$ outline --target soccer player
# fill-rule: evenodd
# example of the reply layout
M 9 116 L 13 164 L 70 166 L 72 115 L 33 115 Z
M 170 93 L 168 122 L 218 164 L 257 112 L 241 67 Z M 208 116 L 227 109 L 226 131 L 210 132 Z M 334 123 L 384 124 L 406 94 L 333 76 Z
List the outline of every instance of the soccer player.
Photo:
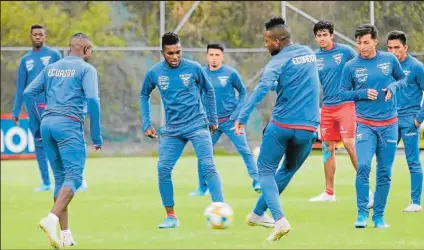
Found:
M 358 228 L 363 228 L 367 226 L 369 212 L 367 208 L 369 188 L 369 177 L 372 159 L 375 153 L 377 162 L 376 183 L 376 188 L 374 196 L 374 208 L 373 221 L 376 228 L 383 228 L 388 227 L 383 218 L 391 183 L 391 172 L 397 148 L 398 132 L 398 122 L 395 99 L 391 97 L 401 88 L 406 86 L 406 78 L 399 62 L 393 54 L 376 50 L 378 31 L 374 25 L 364 24 L 358 27 L 355 32 L 355 38 L 359 52 L 359 56 L 347 62 L 342 72 L 340 97 L 344 101 L 355 101 L 356 105 L 357 123 L 356 140 L 355 144 L 357 153 L 358 167 L 356 179 L 356 187 L 358 216 L 354 225 Z
M 54 205 L 47 217 L 41 219 L 39 226 L 47 235 L 51 245 L 55 247 L 63 247 L 75 245 L 68 223 L 68 206 L 73 198 L 76 191 L 81 185 L 86 158 L 86 147 L 84 135 L 84 122 L 87 111 L 90 117 L 90 128 L 91 136 L 95 150 L 101 149 L 103 143 L 100 124 L 100 109 L 97 70 L 88 62 L 92 55 L 92 43 L 88 37 L 81 33 L 77 33 L 70 39 L 70 55 L 46 67 L 30 84 L 24 92 L 24 99 L 32 125 L 34 129 L 35 140 L 41 140 L 45 149 L 52 168 L 55 180 Z M 35 104 L 36 96 L 46 91 L 46 108 L 41 117 Z M 60 242 L 56 230 L 59 221 L 61 229 L 61 238 Z
M 320 126 L 321 136 L 323 143 L 325 181 L 326 187 L 325 191 L 316 197 L 309 199 L 312 202 L 335 201 L 336 197 L 334 190 L 334 179 L 336 167 L 336 162 L 335 151 L 337 142 L 341 140 L 349 155 L 353 166 L 356 172 L 357 166 L 356 154 L 354 144 L 355 139 L 356 119 L 355 106 L 353 101 L 341 101 L 339 96 L 340 88 L 340 79 L 342 70 L 346 62 L 354 58 L 357 54 L 352 48 L 346 45 L 334 42 L 334 24 L 326 20 L 321 20 L 315 24 L 313 30 L 316 41 L 320 48 L 315 51 L 317 57 L 319 76 L 323 91 L 323 105 L 321 111 L 321 122 Z
M 60 52 L 44 44 L 46 37 L 46 29 L 41 25 L 36 24 L 31 26 L 30 33 L 30 39 L 32 43 L 32 50 L 29 51 L 21 58 L 17 74 L 17 79 L 15 96 L 12 114 L 12 119 L 16 126 L 19 124 L 19 116 L 23 100 L 23 93 L 28 84 L 48 65 L 61 59 L 61 55 Z M 51 189 L 48 167 L 48 163 L 41 141 L 37 141 L 34 136 L 35 154 L 41 176 L 42 184 L 37 188 L 34 191 L 38 192 L 47 191 Z M 42 113 L 45 107 L 45 94 L 43 92 L 34 99 L 39 113 Z M 33 130 L 30 126 L 30 131 L 34 131 Z
M 158 87 L 166 114 L 166 124 L 159 131 L 160 138 L 159 149 L 158 174 L 159 187 L 162 203 L 165 208 L 167 216 L 158 228 L 173 228 L 179 226 L 179 221 L 176 216 L 174 208 L 174 192 L 171 174 L 174 167 L 188 141 L 192 143 L 197 156 L 201 171 L 209 189 L 213 202 L 224 202 L 220 177 L 216 170 L 213 155 L 213 148 L 211 134 L 218 129 L 218 122 L 216 108 L 216 102 L 214 89 L 206 73 L 199 63 L 182 58 L 182 51 L 178 35 L 172 32 L 167 32 L 162 37 L 162 54 L 165 60 L 154 65 L 146 74 L 140 96 L 140 110 L 143 124 L 142 128 L 146 136 L 155 138 L 157 134 L 151 123 L 150 112 L 150 95 L 154 88 Z M 204 91 L 207 115 L 203 106 L 200 93 Z
M 402 211 L 407 212 L 417 212 L 422 211 L 421 201 L 423 178 L 423 174 L 419 154 L 419 133 L 421 124 L 424 119 L 424 106 L 420 106 L 423 99 L 424 83 L 424 67 L 422 63 L 412 56 L 407 54 L 408 47 L 405 33 L 401 31 L 390 31 L 387 36 L 387 45 L 388 51 L 394 54 L 399 61 L 404 72 L 407 77 L 407 88 L 402 89 L 396 95 L 398 111 L 398 144 L 401 138 L 404 144 L 406 158 L 411 176 L 411 203 Z
M 276 88 L 277 98 L 270 121 L 265 130 L 258 159 L 258 165 L 259 179 L 262 190 L 261 194 L 252 213 L 248 214 L 247 221 L 249 225 L 260 225 L 266 227 L 274 227 L 273 233 L 266 240 L 273 241 L 278 240 L 290 231 L 291 227 L 280 206 L 279 194 L 285 189 L 292 178 L 302 165 L 310 153 L 317 136 L 316 131 L 320 121 L 319 110 L 320 86 L 316 60 L 316 56 L 312 50 L 306 46 L 292 43 L 291 32 L 285 24 L 285 20 L 280 17 L 274 17 L 265 23 L 266 30 L 264 34 L 265 44 L 273 58 L 266 66 L 264 72 L 259 83 L 242 109 L 235 124 L 236 133 L 240 134 L 253 109 L 273 87 L 275 81 L 279 81 Z M 269 207 L 274 221 L 265 215 L 265 210 Z M 279 161 L 285 156 L 282 164 L 277 172 Z
M 246 134 L 236 135 L 234 128 L 234 122 L 239 113 L 240 109 L 247 99 L 247 90 L 241 79 L 241 77 L 236 70 L 222 63 L 224 59 L 224 47 L 220 44 L 209 44 L 207 47 L 207 57 L 208 65 L 205 69 L 215 90 L 219 127 L 219 129 L 212 134 L 212 143 L 215 145 L 223 133 L 229 137 L 233 144 L 241 155 L 243 159 L 249 175 L 253 181 L 252 185 L 254 190 L 259 193 L 261 189 L 259 185 L 256 162 L 247 142 Z M 206 194 L 207 188 L 200 166 L 198 166 L 199 180 L 199 185 L 198 189 L 190 194 L 192 196 L 202 196 Z M 239 94 L 238 99 L 235 94 L 235 89 Z

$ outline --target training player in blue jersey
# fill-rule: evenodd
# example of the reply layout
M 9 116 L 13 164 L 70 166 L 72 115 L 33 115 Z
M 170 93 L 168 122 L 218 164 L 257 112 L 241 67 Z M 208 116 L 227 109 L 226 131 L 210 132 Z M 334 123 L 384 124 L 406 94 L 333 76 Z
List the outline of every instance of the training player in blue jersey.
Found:
M 205 69 L 215 90 L 219 129 L 212 134 L 212 142 L 214 146 L 217 143 L 223 133 L 227 135 L 242 157 L 249 175 L 253 181 L 252 185 L 255 192 L 260 192 L 260 185 L 258 180 L 257 167 L 254 157 L 247 142 L 246 134 L 236 135 L 234 128 L 234 122 L 238 115 L 240 110 L 247 98 L 247 90 L 241 79 L 241 77 L 236 70 L 222 63 L 224 59 L 224 47 L 220 44 L 209 44 L 207 47 L 207 57 L 208 65 Z M 190 194 L 192 196 L 204 196 L 207 192 L 207 186 L 202 174 L 200 166 L 198 166 L 199 180 L 199 185 L 198 189 Z M 236 98 L 235 90 L 240 94 Z
M 422 106 L 424 86 L 424 67 L 422 63 L 407 53 L 408 47 L 405 33 L 401 31 L 393 31 L 388 33 L 387 38 L 387 45 L 388 51 L 394 54 L 400 62 L 402 68 L 407 78 L 407 87 L 401 90 L 396 94 L 398 118 L 398 144 L 401 138 L 404 144 L 406 158 L 411 176 L 411 203 L 402 211 L 407 212 L 417 212 L 422 211 L 421 200 L 423 180 L 423 173 L 419 155 L 420 151 L 419 147 L 420 127 L 424 119 L 424 105 Z
M 12 119 L 16 125 L 18 125 L 19 117 L 23 100 L 23 93 L 28 84 L 48 65 L 57 61 L 61 58 L 60 52 L 44 44 L 46 36 L 46 29 L 41 25 L 36 24 L 31 26 L 30 37 L 32 44 L 32 50 L 29 51 L 21 58 L 17 74 L 17 79 L 15 96 L 12 114 Z M 36 158 L 41 176 L 42 182 L 41 186 L 33 190 L 37 192 L 47 191 L 51 189 L 51 185 L 49 176 L 48 163 L 41 141 L 34 140 Z M 35 100 L 35 103 L 39 112 L 42 113 L 45 107 L 45 94 L 41 93 Z M 33 131 L 33 130 L 30 126 L 30 130 Z
M 241 110 L 235 125 L 236 133 L 240 134 L 254 108 L 265 96 L 278 81 L 276 90 L 277 98 L 270 121 L 265 130 L 258 159 L 258 170 L 262 193 L 257 202 L 253 212 L 248 215 L 247 219 L 248 225 L 259 225 L 272 228 L 275 220 L 274 230 L 266 240 L 272 241 L 278 240 L 290 231 L 291 227 L 281 208 L 279 194 L 285 189 L 292 178 L 302 165 L 310 153 L 317 136 L 316 131 L 320 121 L 319 111 L 320 86 L 315 53 L 311 49 L 303 45 L 295 44 L 291 41 L 291 32 L 285 24 L 285 20 L 280 17 L 273 17 L 265 25 L 266 30 L 264 34 L 265 44 L 270 53 L 273 57 L 266 67 L 259 83 Z M 265 211 L 269 207 L 274 221 L 266 216 Z M 277 170 L 279 163 L 283 156 L 285 156 L 281 167 Z
M 334 180 L 336 168 L 336 161 L 335 152 L 337 142 L 342 141 L 349 155 L 353 166 L 356 172 L 357 166 L 357 162 L 355 148 L 354 144 L 355 140 L 356 120 L 356 115 L 354 102 L 350 101 L 342 101 L 339 96 L 340 88 L 340 79 L 342 70 L 346 62 L 354 58 L 357 54 L 352 48 L 346 45 L 334 42 L 334 24 L 326 20 L 321 20 L 315 24 L 313 30 L 316 41 L 320 48 L 315 51 L 317 58 L 318 68 L 320 80 L 323 92 L 323 105 L 321 111 L 321 120 L 320 127 L 323 149 L 324 164 L 325 182 L 326 188 L 324 192 L 317 196 L 308 200 L 312 202 L 335 201 L 336 197 L 334 189 Z
M 178 35 L 170 31 L 162 36 L 162 54 L 165 60 L 154 65 L 146 74 L 140 96 L 140 110 L 143 124 L 142 129 L 146 136 L 153 138 L 157 136 L 156 132 L 151 123 L 150 108 L 150 95 L 154 88 L 158 87 L 164 107 L 166 121 L 165 126 L 161 127 L 158 133 L 160 136 L 158 170 L 159 189 L 163 205 L 168 215 L 158 228 L 173 228 L 179 226 L 179 221 L 176 216 L 174 208 L 174 190 L 171 175 L 173 169 L 189 140 L 192 144 L 197 156 L 201 171 L 209 189 L 213 202 L 223 202 L 223 197 L 220 177 L 215 167 L 211 134 L 218 129 L 215 94 L 214 89 L 206 73 L 199 63 L 182 58 L 182 51 Z M 205 95 L 205 109 L 203 106 L 200 94 L 202 91 Z
M 70 52 L 69 56 L 53 64 L 47 66 L 30 84 L 24 92 L 24 99 L 30 118 L 30 122 L 33 127 L 36 141 L 41 139 L 52 168 L 55 180 L 54 205 L 48 216 L 41 220 L 39 226 L 47 235 L 51 245 L 56 248 L 75 245 L 68 223 L 68 206 L 73 198 L 76 191 L 81 185 L 86 158 L 86 147 L 84 135 L 84 123 L 87 112 L 90 118 L 90 132 L 95 151 L 101 149 L 103 141 L 101 136 L 99 95 L 97 71 L 93 66 L 87 63 L 92 56 L 92 43 L 88 37 L 80 32 L 72 36 L 70 43 Z M 46 107 L 41 116 L 34 102 L 37 96 L 44 91 L 46 92 Z M 60 242 L 56 231 L 58 222 L 61 228 Z
M 369 177 L 372 159 L 375 153 L 377 163 L 376 174 L 377 178 L 374 199 L 374 210 L 373 219 L 375 227 L 380 228 L 388 227 L 384 220 L 384 213 L 391 184 L 391 172 L 397 148 L 398 132 L 398 122 L 395 95 L 400 88 L 406 86 L 406 78 L 399 62 L 393 54 L 376 50 L 378 31 L 374 25 L 365 24 L 358 27 L 355 33 L 359 56 L 346 63 L 342 73 L 340 98 L 345 101 L 355 101 L 356 105 L 357 123 L 356 140 L 355 144 L 357 153 L 358 167 L 356 179 L 356 187 L 358 216 L 354 225 L 358 228 L 363 228 L 367 226 L 369 214 L 367 207 L 369 199 Z

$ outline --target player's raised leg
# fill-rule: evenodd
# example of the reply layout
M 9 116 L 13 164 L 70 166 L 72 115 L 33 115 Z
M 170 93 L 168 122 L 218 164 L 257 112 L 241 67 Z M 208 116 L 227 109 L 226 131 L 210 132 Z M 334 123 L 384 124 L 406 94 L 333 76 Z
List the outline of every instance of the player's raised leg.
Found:
M 200 128 L 186 134 L 184 137 L 191 141 L 196 154 L 201 171 L 202 175 L 206 182 L 213 202 L 224 202 L 221 180 L 219 175 L 216 169 L 214 160 L 213 155 L 213 147 L 212 143 L 211 134 L 207 128 L 207 126 L 203 127 L 205 128 Z
M 233 121 L 228 121 L 222 125 L 224 132 L 230 139 L 242 157 L 246 167 L 248 174 L 252 180 L 252 186 L 254 190 L 259 193 L 261 192 L 261 187 L 259 181 L 257 165 L 253 155 L 248 145 L 246 133 L 238 135 L 235 132 L 233 125 Z
M 371 170 L 371 165 L 373 156 L 377 149 L 377 141 L 378 143 L 377 134 L 369 126 L 359 123 L 358 124 L 356 138 L 356 143 L 355 145 L 358 156 L 358 167 L 356 179 L 356 186 L 357 204 L 358 214 L 357 219 L 355 223 L 355 227 L 359 228 L 363 228 L 367 226 L 369 216 L 369 212 L 367 206 L 369 199 L 369 177 Z
M 408 166 L 410 172 L 411 198 L 411 203 L 402 211 L 407 212 L 417 212 L 422 211 L 421 201 L 423 178 L 423 173 L 419 156 L 419 128 L 416 127 L 413 121 L 414 117 L 412 116 L 406 116 L 404 117 L 399 117 L 399 124 L 400 136 L 402 139 L 404 144 L 406 160 L 407 160 Z
M 377 144 L 378 142 L 376 153 L 377 166 L 376 179 L 376 185 L 374 205 L 374 209 L 373 220 L 376 228 L 383 228 L 388 227 L 384 220 L 384 212 L 387 202 L 388 195 L 390 190 L 391 182 L 391 174 L 397 148 L 398 131 L 398 122 L 390 125 L 382 127 L 377 128 L 378 137 Z
M 201 167 L 198 163 L 198 173 L 199 187 L 194 191 L 188 194 L 191 196 L 204 196 L 208 194 L 208 189 L 206 181 L 201 170 Z M 211 135 L 212 137 L 212 143 L 214 147 L 217 142 L 222 134 L 222 130 L 218 129 Z
M 167 216 L 163 222 L 159 226 L 159 228 L 173 228 L 179 226 L 179 221 L 176 215 L 174 208 L 175 204 L 174 199 L 174 192 L 172 178 L 172 171 L 177 161 L 181 155 L 186 144 L 188 141 L 179 136 L 174 136 L 162 135 L 159 146 L 158 176 L 159 188 L 163 206 L 164 206 L 167 214 Z

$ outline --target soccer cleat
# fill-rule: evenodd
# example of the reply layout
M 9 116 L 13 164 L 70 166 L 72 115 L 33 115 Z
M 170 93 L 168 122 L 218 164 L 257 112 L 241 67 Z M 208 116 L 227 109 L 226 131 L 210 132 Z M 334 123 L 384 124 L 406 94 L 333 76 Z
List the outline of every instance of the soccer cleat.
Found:
M 275 224 L 273 232 L 271 233 L 267 239 L 267 241 L 276 241 L 280 240 L 281 237 L 286 235 L 291 231 L 291 227 L 289 223 L 285 217 L 282 217 L 282 218 L 276 221 Z
M 378 217 L 380 218 L 376 218 L 374 221 L 374 224 L 375 228 L 387 228 L 390 226 L 385 223 L 383 218 L 382 217 Z
M 46 233 L 51 246 L 55 248 L 60 248 L 60 244 L 59 239 L 57 233 L 57 229 L 58 219 L 55 220 L 55 219 L 49 216 L 42 219 L 41 220 L 38 227 Z
M 324 191 L 324 192 L 317 196 L 309 199 L 310 202 L 324 202 L 328 201 L 332 202 L 336 201 L 336 197 L 335 194 L 331 195 Z
M 249 226 L 262 226 L 267 228 L 271 228 L 275 226 L 275 221 L 266 214 L 262 215 L 264 216 L 259 216 L 252 212 L 248 214 L 246 221 Z
M 363 228 L 367 227 L 368 220 L 368 216 L 361 214 L 359 214 L 357 218 L 357 219 L 354 224 L 355 228 Z
M 87 183 L 84 179 L 81 185 L 77 190 L 77 192 L 83 192 L 87 190 L 88 188 L 88 187 Z
M 179 220 L 177 218 L 171 217 L 167 216 L 169 217 L 166 217 L 164 221 L 159 225 L 159 228 L 172 228 L 179 227 Z
M 207 189 L 204 191 L 203 191 L 199 188 L 194 191 L 190 193 L 189 192 L 189 196 L 205 196 L 209 194 L 209 190 Z
M 370 190 L 369 195 L 369 201 L 367 205 L 368 210 L 369 209 L 373 209 L 374 200 L 374 196 L 372 192 Z
M 72 246 L 76 245 L 76 242 L 75 242 L 71 233 L 69 229 L 67 232 L 65 232 L 61 231 L 61 237 L 60 246 L 61 248 L 66 247 Z
M 254 191 L 260 194 L 261 192 L 261 187 L 259 182 L 257 181 L 253 181 L 253 184 L 252 184 Z
M 42 185 L 34 189 L 34 192 L 41 192 L 50 191 L 51 189 L 51 185 L 47 185 L 43 184 Z
M 405 212 L 418 212 L 422 211 L 422 206 L 419 206 L 421 205 L 410 203 L 412 204 L 410 204 L 402 211 Z

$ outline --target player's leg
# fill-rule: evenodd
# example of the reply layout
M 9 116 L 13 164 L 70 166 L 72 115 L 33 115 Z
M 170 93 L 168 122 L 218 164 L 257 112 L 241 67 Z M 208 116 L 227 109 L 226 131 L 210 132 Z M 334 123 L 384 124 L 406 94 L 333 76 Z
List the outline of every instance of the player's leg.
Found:
M 224 202 L 221 180 L 219 175 L 216 169 L 214 160 L 213 151 L 213 147 L 212 143 L 211 134 L 207 127 L 205 127 L 196 129 L 192 131 L 185 134 L 185 138 L 189 140 L 192 144 L 195 151 L 203 178 L 205 179 L 213 202 Z
M 357 154 L 358 168 L 356 178 L 356 189 L 357 203 L 358 215 L 357 219 L 355 223 L 355 227 L 359 228 L 363 228 L 367 226 L 369 215 L 369 211 L 367 207 L 369 200 L 369 175 L 370 175 L 372 159 L 376 151 L 377 147 L 377 135 L 372 128 L 364 124 L 358 123 L 356 134 L 356 141 L 355 145 Z
M 407 212 L 417 212 L 422 211 L 421 201 L 423 178 L 423 173 L 419 156 L 419 134 L 420 128 L 415 127 L 414 120 L 414 116 L 407 116 L 405 117 L 399 117 L 400 136 L 403 140 L 406 159 L 410 173 L 411 191 L 411 203 L 402 211 Z
M 173 228 L 179 226 L 179 221 L 176 216 L 174 208 L 175 203 L 174 200 L 174 192 L 172 178 L 172 171 L 177 161 L 181 155 L 186 144 L 188 141 L 179 136 L 171 136 L 166 134 L 162 134 L 159 146 L 158 176 L 159 188 L 163 206 L 164 206 L 167 214 L 167 216 L 163 222 L 159 226 L 159 228 Z
M 384 228 L 388 226 L 385 223 L 383 218 L 389 192 L 390 191 L 392 167 L 394 162 L 395 157 L 397 148 L 398 132 L 398 124 L 396 123 L 391 125 L 383 127 L 377 127 L 376 129 L 378 133 L 378 143 L 376 153 L 377 168 L 376 177 L 376 186 L 374 202 L 374 210 L 373 219 L 375 226 L 379 228 Z
M 40 138 L 35 138 L 34 133 L 33 133 L 34 129 L 30 127 L 31 133 L 32 131 L 34 138 L 35 154 L 42 181 L 42 185 L 39 187 L 34 189 L 35 192 L 39 192 L 48 191 L 51 189 L 51 184 L 49 174 L 48 165 L 48 161 L 42 143 L 39 139 Z M 44 109 L 38 105 L 37 104 L 37 109 L 40 115 L 43 113 Z
M 340 126 L 340 131 L 341 139 L 347 152 L 348 152 L 350 159 L 355 171 L 357 171 L 357 159 L 355 145 L 355 136 L 357 124 L 356 121 L 356 114 L 355 105 L 352 101 L 351 103 L 344 103 L 337 113 L 337 120 Z
M 204 176 L 202 174 L 201 167 L 198 163 L 198 175 L 199 185 L 198 189 L 189 194 L 191 196 L 203 196 L 207 194 L 208 193 L 208 189 L 206 181 L 204 178 Z M 215 146 L 222 134 L 222 131 L 220 130 L 216 130 L 212 135 L 212 142 L 213 146 Z
M 247 140 L 246 131 L 243 131 L 243 134 L 237 135 L 234 130 L 233 121 L 229 121 L 231 122 L 227 124 L 224 124 L 223 129 L 225 134 L 227 135 L 242 157 L 249 175 L 252 179 L 252 186 L 255 191 L 259 193 L 261 192 L 259 181 L 257 165 L 253 155 L 249 147 Z
M 339 127 L 336 121 L 335 116 L 336 109 L 332 107 L 323 107 L 321 111 L 321 118 L 320 129 L 323 148 L 323 155 L 324 167 L 326 190 L 317 196 L 309 199 L 309 201 L 314 202 L 335 201 L 334 186 L 334 179 L 336 168 L 336 159 L 335 152 L 336 142 L 340 140 L 340 132 Z

